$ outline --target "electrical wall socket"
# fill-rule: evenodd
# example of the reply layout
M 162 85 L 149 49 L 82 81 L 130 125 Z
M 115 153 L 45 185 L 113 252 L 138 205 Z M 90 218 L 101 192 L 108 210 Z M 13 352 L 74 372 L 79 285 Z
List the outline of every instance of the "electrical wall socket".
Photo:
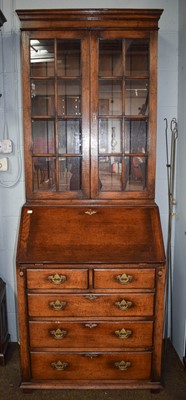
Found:
M 0 153 L 1 153 L 5 154 L 12 153 L 13 149 L 13 144 L 11 140 L 9 139 L 5 139 L 1 141 L 0 142 Z
M 0 158 L 0 172 L 6 172 L 8 169 L 8 158 Z

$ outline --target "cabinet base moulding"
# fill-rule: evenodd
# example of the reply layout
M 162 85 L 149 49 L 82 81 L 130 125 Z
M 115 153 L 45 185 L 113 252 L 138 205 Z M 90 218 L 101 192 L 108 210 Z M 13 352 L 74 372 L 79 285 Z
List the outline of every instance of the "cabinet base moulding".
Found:
M 30 392 L 33 390 L 45 389 L 48 390 L 61 390 L 65 389 L 88 390 L 88 389 L 95 390 L 111 390 L 116 389 L 121 390 L 125 389 L 126 390 L 132 389 L 137 390 L 144 390 L 159 391 L 163 389 L 163 385 L 160 383 L 147 382 L 145 381 L 141 383 L 133 381 L 133 380 L 124 383 L 118 382 L 111 382 L 113 381 L 106 382 L 102 381 L 101 383 L 96 381 L 95 382 L 91 380 L 92 381 L 82 381 L 84 382 L 76 381 L 71 382 L 67 381 L 67 382 L 63 381 L 63 383 L 57 382 L 52 383 L 52 382 L 42 382 L 37 381 L 37 383 L 27 383 L 22 382 L 20 386 L 21 390 L 25 392 Z

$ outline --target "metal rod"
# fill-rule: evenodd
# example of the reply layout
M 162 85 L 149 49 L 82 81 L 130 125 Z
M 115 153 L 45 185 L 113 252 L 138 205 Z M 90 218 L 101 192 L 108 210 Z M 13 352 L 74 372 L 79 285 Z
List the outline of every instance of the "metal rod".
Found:
M 165 133 L 166 145 L 167 173 L 168 195 L 168 231 L 167 238 L 166 259 L 167 269 L 166 288 L 165 311 L 165 320 L 164 329 L 165 339 L 167 339 L 168 333 L 168 328 L 169 316 L 170 318 L 170 338 L 172 341 L 172 332 L 173 334 L 172 323 L 173 320 L 172 315 L 173 310 L 172 297 L 172 276 L 173 272 L 172 259 L 172 247 L 171 249 L 172 241 L 172 219 L 175 214 L 174 212 L 174 207 L 176 203 L 174 194 L 175 186 L 175 171 L 176 149 L 176 141 L 178 137 L 178 131 L 176 118 L 172 118 L 170 125 L 171 136 L 170 151 L 169 155 L 168 130 L 168 122 L 165 117 Z

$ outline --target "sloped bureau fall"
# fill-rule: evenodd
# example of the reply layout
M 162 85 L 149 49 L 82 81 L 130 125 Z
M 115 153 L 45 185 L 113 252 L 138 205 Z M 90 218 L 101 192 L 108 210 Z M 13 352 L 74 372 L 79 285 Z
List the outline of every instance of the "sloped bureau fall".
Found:
M 22 209 L 17 250 L 17 272 L 21 367 L 22 377 L 21 388 L 25 391 L 33 389 L 113 389 L 136 388 L 161 389 L 161 370 L 165 273 L 165 259 L 158 206 L 154 203 L 155 167 L 157 52 L 157 28 L 161 10 L 42 10 L 17 10 L 21 21 L 23 56 L 24 130 L 25 144 L 26 202 Z

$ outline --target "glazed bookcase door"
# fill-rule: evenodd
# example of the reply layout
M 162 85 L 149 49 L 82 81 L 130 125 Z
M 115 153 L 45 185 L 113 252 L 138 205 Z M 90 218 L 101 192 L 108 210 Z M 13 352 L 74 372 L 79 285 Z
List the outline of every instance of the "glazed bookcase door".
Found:
M 92 158 L 92 197 L 105 198 L 153 198 L 154 192 L 155 145 L 154 140 L 156 133 L 155 117 L 156 113 L 156 46 L 153 35 L 146 33 L 133 33 L 125 32 L 120 34 L 112 32 L 101 32 L 99 38 L 92 36 L 92 58 L 91 62 L 92 94 L 92 124 L 91 135 L 93 153 Z
M 83 198 L 89 197 L 89 186 L 88 182 L 89 172 L 89 106 L 88 78 L 89 72 L 87 67 L 89 50 L 87 39 L 79 33 L 65 33 L 61 34 L 53 32 L 49 34 L 36 32 L 34 35 L 24 34 L 23 57 L 27 59 L 28 63 L 24 62 L 25 78 L 24 82 L 25 120 L 26 143 L 25 148 L 26 154 L 25 161 L 26 165 L 28 198 Z

